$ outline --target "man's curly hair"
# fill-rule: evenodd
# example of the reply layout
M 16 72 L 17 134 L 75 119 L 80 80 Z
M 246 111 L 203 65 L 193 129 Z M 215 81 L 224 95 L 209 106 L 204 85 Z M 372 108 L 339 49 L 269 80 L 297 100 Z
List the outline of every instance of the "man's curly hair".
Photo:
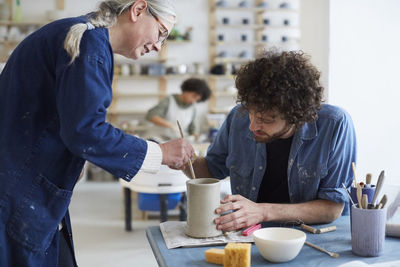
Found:
M 292 124 L 298 129 L 305 123 L 316 120 L 318 111 L 321 107 L 323 88 L 319 83 L 320 73 L 310 62 L 308 57 L 302 52 L 285 52 L 267 51 L 259 58 L 243 66 L 239 71 L 235 80 L 236 86 L 238 90 L 238 96 L 237 103 L 241 104 L 243 108 L 247 109 L 251 108 L 258 112 L 278 111 L 283 118 L 287 123 Z

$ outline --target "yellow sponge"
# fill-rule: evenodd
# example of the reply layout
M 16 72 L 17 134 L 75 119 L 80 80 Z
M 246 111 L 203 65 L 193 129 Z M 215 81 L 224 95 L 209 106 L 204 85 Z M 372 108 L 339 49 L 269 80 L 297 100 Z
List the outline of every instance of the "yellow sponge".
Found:
M 206 261 L 210 263 L 218 264 L 222 265 L 224 261 L 224 249 L 220 249 L 212 248 L 205 251 L 205 253 Z
M 225 253 L 223 264 L 224 267 L 250 267 L 251 265 L 251 244 L 249 243 L 228 243 L 225 247 L 224 251 Z

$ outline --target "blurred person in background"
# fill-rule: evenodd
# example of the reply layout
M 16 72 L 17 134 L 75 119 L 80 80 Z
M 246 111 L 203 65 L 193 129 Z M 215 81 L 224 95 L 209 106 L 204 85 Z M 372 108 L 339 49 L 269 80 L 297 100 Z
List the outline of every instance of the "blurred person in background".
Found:
M 149 110 L 146 116 L 146 119 L 158 126 L 147 133 L 148 138 L 156 139 L 157 138 L 161 138 L 161 140 L 168 140 L 180 137 L 177 125 L 178 120 L 180 124 L 185 137 L 193 136 L 197 138 L 199 134 L 199 127 L 197 117 L 196 103 L 208 100 L 211 94 L 210 88 L 204 80 L 195 78 L 191 78 L 184 81 L 181 86 L 181 94 L 174 94 L 167 97 L 162 100 L 155 106 Z

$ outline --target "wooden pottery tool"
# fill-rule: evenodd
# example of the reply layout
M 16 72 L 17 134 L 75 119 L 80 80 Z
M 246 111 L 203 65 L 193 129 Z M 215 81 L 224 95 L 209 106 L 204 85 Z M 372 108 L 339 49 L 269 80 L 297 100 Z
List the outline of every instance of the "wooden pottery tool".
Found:
M 375 191 L 371 204 L 375 205 L 376 200 L 382 187 L 384 180 L 384 170 L 382 170 L 379 176 L 375 190 Z
M 363 208 L 364 209 L 368 209 L 368 196 L 367 194 L 363 194 L 362 197 L 361 203 Z
M 369 173 L 366 175 L 366 185 L 370 185 L 369 186 L 371 185 L 372 175 L 373 174 Z
M 350 200 L 353 206 L 355 204 L 351 197 L 351 196 L 348 190 L 344 184 L 343 182 L 342 185 L 344 188 L 346 192 L 347 193 Z
M 323 248 L 311 243 L 307 241 L 305 241 L 305 244 L 313 248 L 325 253 L 334 258 L 338 258 L 339 256 L 339 254 L 334 252 L 331 252 Z
M 328 226 L 330 227 L 326 227 L 318 229 L 317 228 L 317 232 L 315 233 L 320 234 L 328 232 L 334 231 L 336 230 L 336 226 Z
M 190 159 L 189 160 L 189 165 L 192 178 L 194 179 L 196 178 L 195 175 L 192 163 Z M 181 138 L 184 138 L 183 132 L 179 122 L 177 119 L 177 124 L 180 132 Z
M 357 184 L 356 173 L 355 168 L 355 164 L 356 163 L 352 162 L 352 168 L 354 179 L 353 178 L 354 184 L 355 188 Z
M 320 234 L 336 230 L 336 226 L 331 226 L 318 229 L 315 228 L 310 226 L 303 223 L 300 227 L 305 230 L 311 233 L 316 234 Z
M 363 209 L 362 204 L 362 190 L 360 185 L 358 184 L 356 184 L 357 191 L 357 195 L 358 207 L 361 209 Z
M 377 208 L 379 209 L 380 208 L 384 208 L 385 204 L 386 206 L 387 200 L 387 196 L 385 193 L 379 203 Z
M 314 228 L 303 223 L 302 225 L 301 223 L 301 228 L 311 233 L 315 233 L 313 234 L 317 233 L 317 229 Z

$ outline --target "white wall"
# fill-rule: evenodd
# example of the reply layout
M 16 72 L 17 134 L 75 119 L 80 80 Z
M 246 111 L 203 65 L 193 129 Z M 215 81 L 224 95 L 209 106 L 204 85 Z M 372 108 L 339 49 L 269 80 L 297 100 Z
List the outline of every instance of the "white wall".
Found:
M 381 169 L 385 170 L 387 179 L 392 183 L 400 183 L 400 140 L 399 136 L 400 128 L 400 109 L 399 105 L 400 93 L 399 79 L 400 45 L 400 0 L 335 0 L 330 2 L 330 24 L 329 87 L 329 102 L 343 107 L 351 114 L 357 131 L 358 147 L 358 176 L 364 176 L 368 172 L 372 172 L 376 179 Z
M 385 170 L 387 183 L 400 184 L 400 158 L 396 153 L 400 148 L 400 142 L 397 136 L 400 129 L 399 109 L 400 89 L 398 78 L 400 57 L 398 50 L 400 46 L 400 1 L 394 0 L 332 0 L 328 1 L 314 0 L 301 0 L 301 49 L 312 56 L 311 61 L 322 71 L 321 81 L 326 90 L 325 94 L 329 103 L 343 107 L 350 113 L 353 119 L 357 133 L 358 145 L 358 158 L 357 175 L 364 178 L 366 173 L 371 172 L 376 180 L 380 170 Z
M 301 14 L 301 24 L 300 22 L 301 38 L 300 45 L 302 50 L 306 53 L 311 56 L 311 61 L 321 72 L 321 83 L 325 90 L 325 98 L 328 98 L 329 92 L 328 84 L 329 72 L 329 64 L 328 60 L 329 54 L 329 1 L 313 0 L 301 0 L 300 10 Z

